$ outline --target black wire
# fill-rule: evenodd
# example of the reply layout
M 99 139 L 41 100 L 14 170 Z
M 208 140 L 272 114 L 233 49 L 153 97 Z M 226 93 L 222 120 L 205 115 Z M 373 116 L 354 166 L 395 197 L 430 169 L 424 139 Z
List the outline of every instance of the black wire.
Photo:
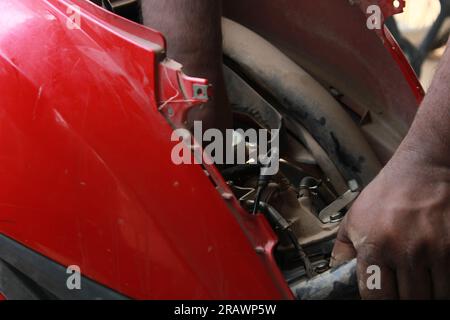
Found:
M 261 185 L 259 185 L 257 189 L 254 205 L 252 213 L 254 215 L 256 215 L 259 209 L 260 204 L 261 200 L 262 194 L 265 188 L 265 186 Z
M 289 223 L 275 208 L 268 204 L 260 201 L 258 204 L 258 208 L 261 207 L 266 216 L 271 223 L 275 225 L 275 229 L 281 232 L 286 234 L 290 241 L 293 245 L 300 257 L 303 263 L 307 277 L 310 278 L 314 277 L 316 274 L 309 258 L 303 248 L 299 242 L 297 237 L 291 228 Z M 256 200 L 254 204 L 256 205 Z
M 293 231 L 290 228 L 286 230 L 287 233 L 289 238 L 293 244 L 295 248 L 299 254 L 301 259 L 302 259 L 305 269 L 307 277 L 310 278 L 314 277 L 316 274 L 308 257 L 305 252 L 303 248 L 298 241 L 298 240 Z

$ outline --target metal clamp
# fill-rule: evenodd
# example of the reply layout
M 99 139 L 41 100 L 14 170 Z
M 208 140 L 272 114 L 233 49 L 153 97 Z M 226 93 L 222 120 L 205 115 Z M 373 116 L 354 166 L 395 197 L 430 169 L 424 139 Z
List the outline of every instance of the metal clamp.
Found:
M 322 223 L 334 223 L 339 221 L 343 219 L 344 215 L 341 211 L 344 209 L 354 201 L 358 197 L 360 193 L 358 184 L 356 180 L 352 180 L 348 182 L 349 190 L 342 195 L 333 202 L 319 213 L 319 218 Z

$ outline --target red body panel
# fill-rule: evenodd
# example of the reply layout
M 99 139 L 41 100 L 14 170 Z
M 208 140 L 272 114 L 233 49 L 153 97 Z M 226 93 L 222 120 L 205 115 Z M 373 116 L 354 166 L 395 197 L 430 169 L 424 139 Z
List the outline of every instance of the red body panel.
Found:
M 2 0 L 0 6 L 0 157 L 0 232 L 64 265 L 79 265 L 83 274 L 130 297 L 139 298 L 287 298 L 291 295 L 269 255 L 257 255 L 254 247 L 259 242 L 269 253 L 275 238 L 264 220 L 255 217 L 244 222 L 232 204 L 224 201 L 200 166 L 175 166 L 171 160 L 171 127 L 157 109 L 155 80 L 158 53 L 163 50 L 164 40 L 159 34 L 116 17 L 84 1 L 71 1 L 82 8 L 81 30 L 67 29 L 67 0 Z M 241 229 L 242 222 L 252 227 L 252 238 Z
M 270 254 L 276 239 L 265 219 L 248 215 L 240 208 L 236 199 L 225 200 L 220 194 L 228 189 L 213 167 L 208 168 L 211 180 L 200 166 L 175 166 L 171 160 L 171 127 L 158 109 L 158 94 L 164 90 L 159 72 L 165 46 L 164 38 L 158 33 L 119 18 L 82 0 L 0 0 L 0 176 L 0 232 L 63 265 L 79 265 L 84 275 L 131 298 L 189 298 L 193 299 L 210 298 L 281 299 L 293 298 Z M 82 10 L 81 30 L 67 28 L 67 8 L 70 3 L 78 4 Z M 263 253 L 257 254 L 255 247 L 264 248 Z

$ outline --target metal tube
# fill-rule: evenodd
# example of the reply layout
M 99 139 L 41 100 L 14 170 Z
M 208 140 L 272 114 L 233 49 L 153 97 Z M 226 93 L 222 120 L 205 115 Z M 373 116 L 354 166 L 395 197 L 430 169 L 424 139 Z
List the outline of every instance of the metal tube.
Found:
M 311 279 L 291 286 L 291 288 L 295 295 L 300 300 L 335 300 L 358 299 L 360 298 L 358 288 L 356 272 L 357 263 L 355 259 L 351 261 L 340 266 L 341 267 L 334 268 Z

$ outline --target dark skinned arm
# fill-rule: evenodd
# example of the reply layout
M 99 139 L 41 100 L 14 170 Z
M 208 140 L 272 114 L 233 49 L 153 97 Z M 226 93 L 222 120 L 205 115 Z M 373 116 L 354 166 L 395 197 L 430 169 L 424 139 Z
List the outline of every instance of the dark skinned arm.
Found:
M 224 129 L 231 128 L 231 110 L 229 106 L 223 78 L 221 21 L 222 9 L 222 0 L 142 0 L 142 8 L 144 24 L 162 32 L 167 39 L 168 47 L 167 56 L 183 64 L 185 73 L 192 76 L 207 78 L 213 86 L 214 96 L 211 102 L 192 112 L 189 117 L 191 125 L 194 120 L 203 120 L 203 129 L 212 128 Z
M 357 257 L 359 286 L 362 297 L 368 299 L 431 299 L 450 299 L 450 89 L 450 50 L 447 49 L 430 89 L 423 102 L 409 133 L 392 159 L 375 180 L 367 187 L 353 206 L 344 220 L 338 236 L 333 255 L 333 264 L 337 265 L 346 260 Z M 371 265 L 378 265 L 381 269 L 381 290 L 368 290 L 366 283 L 368 276 L 367 267 Z

